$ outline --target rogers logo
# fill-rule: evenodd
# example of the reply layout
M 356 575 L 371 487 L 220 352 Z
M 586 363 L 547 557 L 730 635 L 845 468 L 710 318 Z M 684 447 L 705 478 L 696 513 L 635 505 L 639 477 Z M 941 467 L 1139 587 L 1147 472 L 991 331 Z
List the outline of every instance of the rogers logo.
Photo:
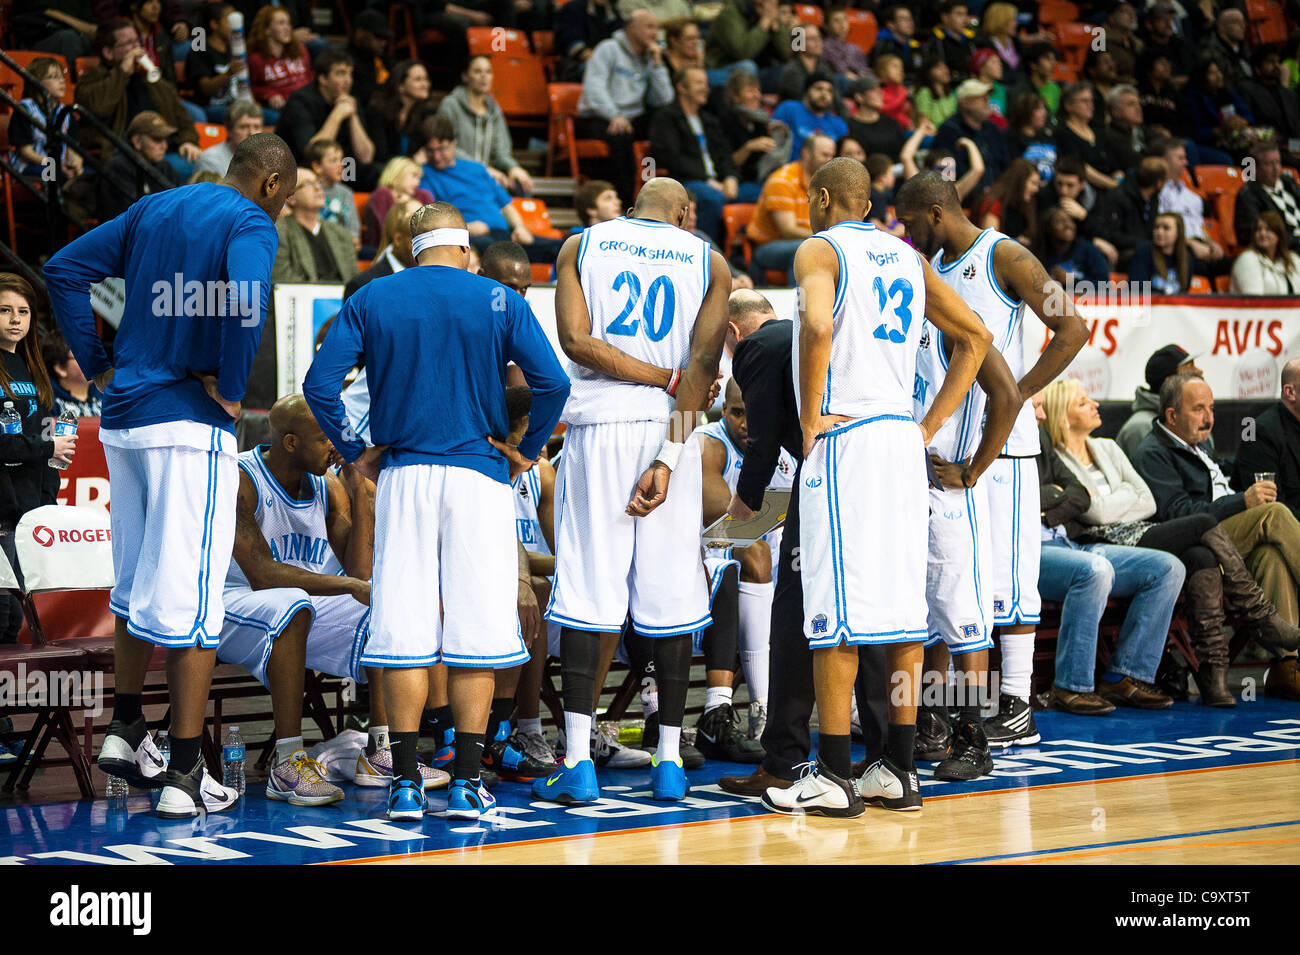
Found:
M 42 547 L 50 547 L 54 542 L 55 535 L 49 527 L 42 525 L 37 525 L 33 531 L 33 539 Z
M 63 530 L 54 531 L 45 525 L 38 525 L 33 530 L 32 534 L 33 538 L 40 546 L 48 548 L 52 546 L 57 538 L 58 543 L 89 543 L 111 541 L 111 531 L 107 529 Z

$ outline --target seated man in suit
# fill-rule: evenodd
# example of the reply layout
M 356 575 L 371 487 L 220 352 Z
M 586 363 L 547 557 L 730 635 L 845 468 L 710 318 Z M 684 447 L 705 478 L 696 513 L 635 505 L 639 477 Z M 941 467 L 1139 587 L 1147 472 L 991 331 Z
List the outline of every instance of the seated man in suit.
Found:
M 345 284 L 344 295 L 345 300 L 365 284 L 373 279 L 397 273 L 416 264 L 411 247 L 410 218 L 422 205 L 415 198 L 398 201 L 389 211 L 383 225 L 383 244 L 380 252 L 369 267 L 352 278 Z
M 1281 373 L 1281 399 L 1255 419 L 1252 440 L 1243 440 L 1235 461 L 1234 482 L 1238 487 L 1251 483 L 1256 473 L 1273 473 L 1277 489 L 1277 500 L 1290 509 L 1293 514 L 1300 518 L 1300 358 L 1292 358 L 1284 366 Z
M 285 202 L 289 215 L 281 216 L 276 225 L 279 236 L 279 248 L 270 278 L 277 283 L 345 283 L 358 273 L 357 258 L 351 235 L 345 227 L 321 220 L 320 212 L 326 202 L 322 186 L 312 170 L 299 167 L 296 192 Z
M 1252 151 L 1251 156 L 1255 161 L 1255 179 L 1242 186 L 1235 199 L 1234 228 L 1239 241 L 1246 241 L 1253 233 L 1255 221 L 1262 212 L 1271 210 L 1280 213 L 1287 227 L 1291 249 L 1300 252 L 1300 184 L 1283 172 L 1280 148 L 1276 143 L 1262 143 Z

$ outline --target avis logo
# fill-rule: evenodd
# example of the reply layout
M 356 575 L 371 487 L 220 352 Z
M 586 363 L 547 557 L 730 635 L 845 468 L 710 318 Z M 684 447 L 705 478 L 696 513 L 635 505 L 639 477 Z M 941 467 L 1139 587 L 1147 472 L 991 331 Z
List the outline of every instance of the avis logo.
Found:
M 975 279 L 977 272 L 976 265 L 972 262 L 966 266 L 962 273 L 963 278 L 970 281 Z
M 812 488 L 819 487 L 822 483 L 822 477 L 810 477 L 805 482 L 807 487 Z
M 821 613 L 812 618 L 812 629 L 814 634 L 822 633 L 823 634 L 828 632 L 828 623 L 826 615 Z
M 45 548 L 52 547 L 56 540 L 60 543 L 88 543 L 111 540 L 111 531 L 107 529 L 65 530 L 55 531 L 44 525 L 38 525 L 33 529 L 32 536 L 36 543 Z

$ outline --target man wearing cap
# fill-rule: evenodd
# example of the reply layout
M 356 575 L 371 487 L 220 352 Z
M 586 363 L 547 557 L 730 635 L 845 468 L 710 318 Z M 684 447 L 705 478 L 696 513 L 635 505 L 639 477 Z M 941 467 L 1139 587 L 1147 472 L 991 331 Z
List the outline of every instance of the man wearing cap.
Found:
M 835 88 L 833 78 L 827 73 L 812 73 L 807 79 L 802 100 L 788 100 L 780 104 L 773 113 L 772 120 L 786 124 L 792 132 L 790 161 L 798 160 L 805 139 L 812 135 L 826 136 L 835 142 L 848 133 L 848 126 L 844 119 L 834 113 Z
M 898 157 L 907 138 L 896 119 L 883 113 L 883 92 L 876 76 L 867 73 L 850 84 L 850 93 L 856 104 L 856 113 L 848 122 L 848 134 L 861 145 L 868 156 L 874 153 L 879 153 L 894 159 Z
M 180 185 L 179 175 L 174 167 L 164 160 L 167 150 L 168 138 L 176 133 L 176 128 L 167 124 L 157 112 L 145 111 L 137 114 L 126 129 L 127 137 L 132 146 L 166 184 L 162 184 L 129 157 L 120 151 L 111 158 L 97 178 L 96 187 L 97 200 L 96 211 L 100 221 L 106 221 L 119 215 L 141 196 Z
M 972 55 L 970 61 L 971 76 L 990 87 L 990 121 L 1005 130 L 1008 110 L 1008 94 L 1006 86 L 1002 81 L 1004 77 L 1004 61 L 993 48 L 984 47 L 976 50 Z
M 353 19 L 351 39 L 346 49 L 353 60 L 354 67 L 352 93 L 358 103 L 367 104 L 375 90 L 386 81 L 389 69 L 389 61 L 386 55 L 389 40 L 392 36 L 385 14 L 373 9 L 360 11 Z
M 1202 375 L 1202 371 L 1195 365 L 1195 358 L 1178 344 L 1169 344 L 1158 350 L 1150 356 L 1145 366 L 1145 386 L 1139 385 L 1135 390 L 1131 414 L 1118 433 L 1116 441 L 1131 461 L 1138 444 L 1150 431 L 1159 406 L 1159 391 L 1165 379 L 1171 375 L 1180 373 Z
M 969 169 L 969 160 L 964 149 L 957 148 L 958 141 L 963 138 L 970 138 L 981 152 L 985 165 L 985 173 L 979 185 L 986 188 L 998 179 L 1010 162 L 1004 134 L 988 119 L 992 112 L 989 96 L 993 88 L 988 84 L 972 78 L 961 82 L 956 91 L 958 111 L 940 126 L 934 138 L 933 148 L 945 148 L 954 153 L 957 163 L 956 175 L 959 180 Z M 971 195 L 980 194 L 977 188 Z

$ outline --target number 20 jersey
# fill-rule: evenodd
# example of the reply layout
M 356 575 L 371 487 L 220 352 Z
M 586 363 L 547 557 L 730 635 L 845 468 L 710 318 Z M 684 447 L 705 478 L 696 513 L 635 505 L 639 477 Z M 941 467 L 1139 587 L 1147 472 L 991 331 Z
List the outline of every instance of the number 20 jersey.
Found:
M 864 222 L 842 222 L 814 236 L 830 243 L 839 259 L 839 278 L 834 301 L 831 352 L 821 412 L 859 418 L 887 415 L 912 416 L 912 399 L 917 355 L 925 313 L 925 279 L 921 257 L 912 247 Z M 795 391 L 799 403 L 799 349 L 795 346 L 793 360 Z M 798 341 L 800 319 L 796 311 L 794 335 Z
M 710 247 L 706 242 L 668 223 L 622 217 L 588 227 L 582 234 L 576 265 L 591 320 L 591 335 L 642 361 L 664 368 L 684 368 L 689 358 L 693 328 L 710 282 Z M 675 400 L 660 388 L 612 379 L 571 362 L 567 365 L 572 387 L 562 420 L 574 425 L 627 421 L 668 420 Z

